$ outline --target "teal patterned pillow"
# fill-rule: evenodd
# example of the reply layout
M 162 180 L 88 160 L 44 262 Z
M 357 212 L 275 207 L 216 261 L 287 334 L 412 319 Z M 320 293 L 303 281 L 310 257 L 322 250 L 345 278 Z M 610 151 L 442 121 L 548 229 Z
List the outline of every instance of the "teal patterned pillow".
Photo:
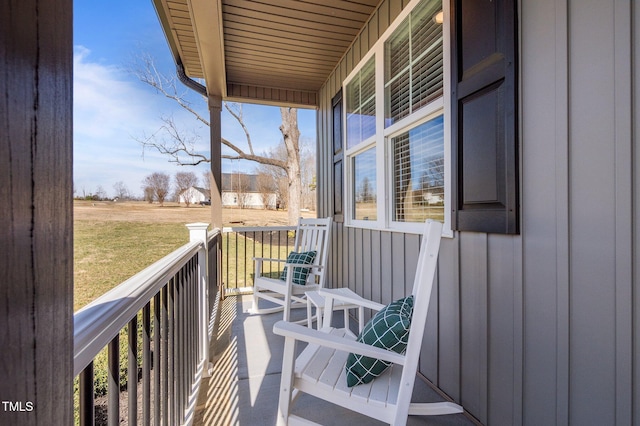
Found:
M 316 256 L 316 251 L 309 251 L 307 252 L 292 252 L 288 255 L 286 263 L 299 264 L 312 264 Z M 294 267 L 293 272 L 292 283 L 300 285 L 305 285 L 311 268 L 299 268 Z M 281 274 L 280 279 L 286 282 L 287 273 L 287 269 L 286 265 Z
M 391 303 L 378 312 L 365 326 L 357 338 L 357 342 L 362 342 L 373 346 L 387 349 L 401 354 L 405 352 L 408 341 L 413 305 L 413 296 L 408 296 Z M 356 385 L 370 382 L 384 372 L 391 363 L 389 362 L 351 353 L 348 357 L 346 367 L 347 385 L 351 387 Z

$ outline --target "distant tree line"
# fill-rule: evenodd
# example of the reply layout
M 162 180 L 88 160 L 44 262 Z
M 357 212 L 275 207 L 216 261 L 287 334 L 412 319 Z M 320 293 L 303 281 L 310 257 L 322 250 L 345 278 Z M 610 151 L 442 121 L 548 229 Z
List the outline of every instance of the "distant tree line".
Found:
M 113 196 L 109 196 L 102 185 L 98 185 L 95 191 L 86 190 L 83 186 L 79 192 L 74 184 L 74 197 L 76 200 L 99 201 L 138 201 L 157 202 L 161 205 L 166 201 L 179 201 L 180 194 L 191 187 L 198 187 L 202 181 L 201 187 L 210 192 L 210 186 L 209 173 L 204 171 L 201 182 L 194 172 L 176 172 L 172 179 L 168 173 L 160 172 L 154 172 L 144 178 L 141 185 L 142 192 L 142 196 L 131 193 L 126 184 L 120 180 L 113 185 Z M 186 204 L 189 205 L 190 201 L 189 199 Z
M 169 200 L 180 201 L 180 195 L 185 191 L 192 187 L 196 187 L 200 186 L 200 180 L 194 172 L 176 172 L 172 182 L 170 174 L 160 172 L 155 172 L 145 177 L 142 182 L 142 187 L 144 200 L 150 203 L 156 202 L 162 205 Z M 201 187 L 210 192 L 210 178 L 208 172 L 204 172 Z M 184 202 L 188 207 L 191 203 L 191 197 L 184 197 Z

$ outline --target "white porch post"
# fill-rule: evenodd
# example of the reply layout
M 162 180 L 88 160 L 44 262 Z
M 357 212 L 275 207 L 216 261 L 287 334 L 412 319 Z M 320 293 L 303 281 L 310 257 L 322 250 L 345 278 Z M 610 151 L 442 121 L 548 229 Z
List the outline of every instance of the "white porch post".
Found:
M 200 335 L 200 360 L 205 363 L 203 370 L 203 377 L 208 377 L 209 366 L 207 365 L 209 358 L 208 350 L 209 346 L 208 335 L 209 322 L 208 289 L 207 283 L 208 283 L 207 246 L 208 223 L 192 223 L 186 225 L 190 232 L 190 242 L 203 242 L 203 248 L 198 251 L 198 255 L 199 275 L 198 279 L 199 283 L 199 318 L 201 326 Z

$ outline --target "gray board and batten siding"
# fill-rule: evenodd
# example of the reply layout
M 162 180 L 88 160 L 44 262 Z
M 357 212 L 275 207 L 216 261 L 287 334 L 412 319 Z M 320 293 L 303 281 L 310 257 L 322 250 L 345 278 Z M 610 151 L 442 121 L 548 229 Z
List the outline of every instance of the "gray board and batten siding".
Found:
M 640 301 L 636 285 L 640 241 L 635 227 L 640 209 L 639 177 L 634 167 L 640 160 L 636 144 L 636 123 L 640 123 L 638 87 L 640 40 L 631 22 L 640 22 L 640 10 L 629 0 L 617 2 L 572 2 L 557 0 L 523 0 L 517 3 L 519 35 L 519 173 L 520 233 L 513 235 L 461 231 L 442 241 L 435 289 L 419 371 L 486 425 L 526 424 L 531 425 L 574 424 L 587 425 L 640 424 L 640 316 L 636 314 Z M 420 239 L 414 234 L 349 227 L 339 221 L 333 225 L 329 286 L 346 286 L 383 304 L 407 293 L 415 266 Z M 334 162 L 340 160 L 333 150 L 332 102 L 344 80 L 408 2 L 383 0 L 321 90 L 318 123 L 319 216 L 334 215 Z

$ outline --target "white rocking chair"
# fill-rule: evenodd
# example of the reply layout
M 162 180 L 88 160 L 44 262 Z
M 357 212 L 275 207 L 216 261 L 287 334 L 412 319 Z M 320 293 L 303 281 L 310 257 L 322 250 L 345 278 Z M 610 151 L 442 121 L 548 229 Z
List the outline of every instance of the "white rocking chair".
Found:
M 252 314 L 262 314 L 283 311 L 283 321 L 290 321 L 290 308 L 307 307 L 305 296 L 305 292 L 318 290 L 324 287 L 326 279 L 326 265 L 328 257 L 331 228 L 331 217 L 321 219 L 308 219 L 300 218 L 296 231 L 294 246 L 292 251 L 298 253 L 316 251 L 315 258 L 311 264 L 297 264 L 287 263 L 287 259 L 253 258 L 256 262 L 254 281 L 253 303 L 248 312 Z M 287 271 L 285 280 L 262 276 L 263 264 L 267 261 L 286 263 Z M 299 268 L 304 268 L 309 270 L 305 285 L 295 284 L 294 273 Z M 259 309 L 258 304 L 260 299 L 265 299 L 277 305 L 276 307 Z
M 356 337 L 347 329 L 330 328 L 333 299 L 379 311 L 384 306 L 364 299 L 354 294 L 348 298 L 342 293 L 333 293 L 329 290 L 320 290 L 326 297 L 324 327 L 319 330 L 281 321 L 274 325 L 274 333 L 285 337 L 278 415 L 278 425 L 317 424 L 291 413 L 291 407 L 300 391 L 381 421 L 394 425 L 406 425 L 407 415 L 436 415 L 462 413 L 464 408 L 451 402 L 415 403 L 410 402 L 415 380 L 439 249 L 442 225 L 438 222 L 427 221 L 421 246 L 413 289 L 414 305 L 405 355 L 355 341 Z M 391 366 L 378 377 L 369 383 L 348 387 L 346 377 L 345 366 L 349 352 L 391 362 Z M 309 342 L 307 346 L 296 359 L 295 348 L 297 341 Z

